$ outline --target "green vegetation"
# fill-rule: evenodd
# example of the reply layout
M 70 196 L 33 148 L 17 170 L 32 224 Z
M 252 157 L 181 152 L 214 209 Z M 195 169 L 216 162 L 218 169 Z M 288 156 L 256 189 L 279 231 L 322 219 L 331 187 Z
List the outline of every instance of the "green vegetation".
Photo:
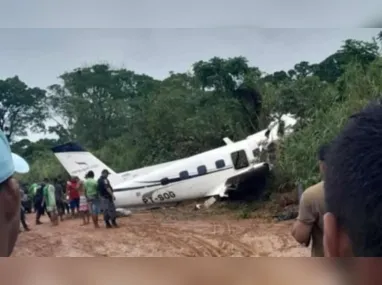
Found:
M 244 57 L 239 57 L 224 59 L 215 57 L 207 61 L 200 61 L 194 64 L 190 73 L 171 73 L 165 80 L 157 80 L 147 75 L 124 69 L 113 69 L 105 64 L 79 68 L 60 76 L 60 83 L 43 90 L 28 87 L 16 77 L 0 81 L 0 128 L 4 130 L 12 141 L 14 151 L 24 156 L 31 163 L 32 171 L 22 178 L 30 182 L 66 174 L 50 151 L 51 146 L 71 140 L 78 141 L 117 171 L 122 171 L 184 157 L 223 145 L 222 137 L 227 136 L 234 140 L 242 139 L 266 126 L 274 113 L 293 113 L 301 118 L 297 132 L 286 140 L 280 148 L 279 161 L 276 169 L 274 186 L 278 187 L 301 181 L 305 186 L 319 180 L 316 162 L 316 151 L 319 145 L 332 139 L 350 115 L 371 100 L 378 97 L 382 89 L 382 58 L 379 52 L 379 45 L 376 39 L 366 42 L 349 39 L 338 50 L 319 63 L 312 64 L 305 61 L 296 64 L 291 70 L 265 74 L 258 68 L 250 65 Z M 23 135 L 26 128 L 43 129 L 45 118 L 51 118 L 60 123 L 45 130 L 57 134 L 58 140 L 43 139 L 34 143 L 27 140 L 13 141 L 16 136 Z

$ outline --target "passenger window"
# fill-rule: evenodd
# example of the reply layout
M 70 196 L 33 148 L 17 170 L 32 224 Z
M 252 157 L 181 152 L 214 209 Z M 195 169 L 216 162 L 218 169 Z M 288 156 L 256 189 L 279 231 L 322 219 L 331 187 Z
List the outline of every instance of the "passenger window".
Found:
M 205 175 L 207 173 L 207 169 L 205 165 L 200 165 L 202 166 L 197 167 L 197 171 L 199 175 Z
M 222 158 L 221 160 L 217 160 L 215 163 L 217 169 L 222 168 L 226 167 L 225 166 L 225 162 Z
M 188 179 L 189 178 L 189 174 L 188 171 L 182 171 L 179 173 L 179 177 L 182 179 Z
M 231 153 L 231 158 L 235 169 L 241 169 L 249 166 L 249 162 L 247 156 L 245 152 L 245 150 L 241 150 L 239 151 L 238 151 Z

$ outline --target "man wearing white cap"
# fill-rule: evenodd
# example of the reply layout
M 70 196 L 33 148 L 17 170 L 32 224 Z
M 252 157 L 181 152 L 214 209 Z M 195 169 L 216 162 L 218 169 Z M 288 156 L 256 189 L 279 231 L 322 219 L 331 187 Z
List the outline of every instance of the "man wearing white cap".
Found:
M 0 257 L 6 257 L 10 256 L 12 252 L 19 233 L 20 215 L 20 198 L 19 183 L 13 178 L 14 172 L 23 173 L 27 173 L 29 170 L 29 165 L 24 159 L 17 155 L 12 153 L 6 137 L 0 129 L 0 234 Z

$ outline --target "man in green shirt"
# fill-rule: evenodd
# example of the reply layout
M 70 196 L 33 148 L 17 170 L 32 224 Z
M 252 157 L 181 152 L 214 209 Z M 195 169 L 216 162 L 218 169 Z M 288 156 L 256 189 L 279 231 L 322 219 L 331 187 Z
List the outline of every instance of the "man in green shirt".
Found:
M 43 190 L 43 203 L 45 203 L 47 211 L 50 215 L 50 219 L 52 223 L 54 226 L 58 225 L 57 207 L 56 202 L 55 191 L 55 187 L 51 184 L 47 178 L 44 179 L 45 186 Z
M 30 195 L 33 196 L 35 195 L 38 187 L 38 184 L 37 183 L 33 183 L 30 187 L 28 192 L 29 192 Z
M 85 190 L 85 194 L 89 204 L 93 222 L 95 228 L 99 228 L 98 220 L 98 216 L 100 213 L 100 199 L 98 191 L 97 182 L 94 178 L 94 173 L 93 171 L 89 171 L 86 176 L 86 179 L 84 183 Z

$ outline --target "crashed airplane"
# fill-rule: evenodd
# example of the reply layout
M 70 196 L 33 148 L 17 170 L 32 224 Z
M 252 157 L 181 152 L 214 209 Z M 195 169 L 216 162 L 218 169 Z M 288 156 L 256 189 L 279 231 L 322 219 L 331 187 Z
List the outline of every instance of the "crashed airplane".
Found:
M 226 145 L 190 157 L 120 173 L 116 173 L 97 158 L 78 144 L 71 142 L 51 148 L 56 157 L 70 175 L 79 177 L 83 180 L 86 173 L 91 169 L 98 178 L 104 168 L 110 172 L 109 179 L 114 190 L 116 207 L 122 208 L 141 207 L 156 207 L 160 205 L 203 198 L 217 199 L 222 198 L 235 198 L 258 193 L 264 187 L 265 179 L 272 166 L 268 161 L 261 161 L 260 154 L 264 152 L 270 144 L 280 139 L 280 129 L 282 125 L 284 137 L 292 132 L 297 120 L 291 115 L 283 115 L 280 119 L 271 123 L 268 128 L 247 137 L 246 139 L 234 142 L 227 138 L 223 139 Z

